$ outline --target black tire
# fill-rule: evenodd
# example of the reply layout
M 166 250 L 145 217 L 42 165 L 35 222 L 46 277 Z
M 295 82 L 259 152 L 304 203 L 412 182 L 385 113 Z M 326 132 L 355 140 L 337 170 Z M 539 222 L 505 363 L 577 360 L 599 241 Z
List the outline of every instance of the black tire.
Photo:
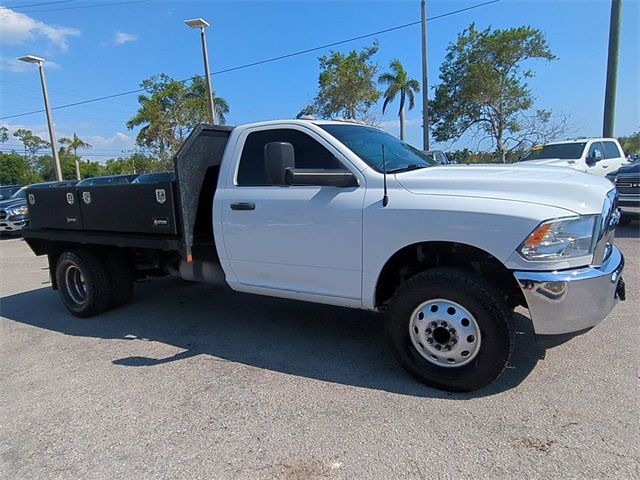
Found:
M 112 291 L 108 271 L 103 261 L 93 253 L 82 250 L 74 250 L 63 253 L 59 256 L 56 266 L 56 279 L 60 296 L 67 309 L 74 315 L 81 318 L 93 316 L 103 312 L 111 306 Z
M 387 323 L 387 332 L 396 356 L 403 367 L 419 380 L 429 386 L 444 390 L 459 392 L 477 390 L 491 383 L 504 371 L 513 349 L 512 313 L 497 289 L 476 274 L 459 269 L 447 268 L 439 268 L 420 273 L 401 285 L 389 304 Z M 410 334 L 411 322 L 415 313 L 423 303 L 443 299 L 456 303 L 465 309 L 474 317 L 480 336 L 477 348 L 466 364 L 444 366 L 426 358 L 428 351 L 419 352 L 414 343 L 417 335 Z M 462 342 L 467 340 L 461 338 L 459 348 L 463 347 Z M 444 310 L 441 314 L 444 320 L 446 316 Z M 434 343 L 427 348 L 433 348 Z M 444 364 L 444 358 L 439 361 Z M 454 344 L 454 349 L 459 347 Z
M 105 263 L 109 276 L 112 293 L 110 305 L 114 309 L 125 305 L 130 302 L 133 295 L 133 272 L 127 257 L 123 253 L 117 252 L 113 252 L 105 255 Z

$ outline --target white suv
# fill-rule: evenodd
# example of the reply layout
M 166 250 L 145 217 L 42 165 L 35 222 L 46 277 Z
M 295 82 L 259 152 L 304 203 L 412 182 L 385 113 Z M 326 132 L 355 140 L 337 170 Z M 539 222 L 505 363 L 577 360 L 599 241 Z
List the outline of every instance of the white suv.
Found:
M 613 138 L 584 138 L 550 143 L 533 147 L 520 161 L 529 164 L 543 164 L 549 166 L 561 166 L 568 167 L 596 175 L 603 176 L 616 170 L 628 162 L 617 140 Z

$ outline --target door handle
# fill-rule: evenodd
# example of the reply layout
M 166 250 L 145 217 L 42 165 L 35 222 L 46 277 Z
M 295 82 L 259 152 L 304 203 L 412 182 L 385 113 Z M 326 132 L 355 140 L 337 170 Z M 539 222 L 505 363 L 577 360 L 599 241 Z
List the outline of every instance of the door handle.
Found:
M 240 202 L 236 203 L 231 203 L 229 207 L 233 210 L 255 210 L 255 204 L 252 202 Z

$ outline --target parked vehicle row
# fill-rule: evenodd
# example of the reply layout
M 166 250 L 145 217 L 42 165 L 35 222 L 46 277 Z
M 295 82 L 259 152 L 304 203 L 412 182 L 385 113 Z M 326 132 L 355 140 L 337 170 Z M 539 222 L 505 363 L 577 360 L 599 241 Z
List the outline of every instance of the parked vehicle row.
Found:
M 619 193 L 619 199 L 618 204 L 622 211 L 622 215 L 620 221 L 620 225 L 628 225 L 633 219 L 640 220 L 640 162 L 635 162 L 620 168 L 607 176 L 615 185 Z

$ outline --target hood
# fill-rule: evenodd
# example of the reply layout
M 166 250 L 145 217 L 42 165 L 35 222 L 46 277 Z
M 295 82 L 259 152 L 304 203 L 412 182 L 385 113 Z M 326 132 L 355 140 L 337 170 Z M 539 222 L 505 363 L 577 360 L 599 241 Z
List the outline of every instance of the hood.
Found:
M 0 209 L 4 210 L 7 209 L 15 207 L 22 206 L 27 204 L 26 200 L 22 198 L 17 198 L 13 199 L 8 199 L 1 201 L 0 202 Z
M 640 174 L 640 162 L 633 162 L 635 163 L 628 164 L 621 167 L 613 174 Z
M 564 209 L 577 214 L 594 214 L 601 213 L 606 195 L 615 186 L 605 178 L 565 168 L 530 166 L 521 163 L 510 166 L 490 165 L 453 165 L 428 168 L 396 174 L 395 178 L 407 190 L 413 193 L 423 195 L 448 195 L 505 200 L 550 206 Z
M 567 167 L 576 168 L 576 164 L 579 166 L 578 160 L 574 159 L 549 158 L 549 159 L 526 160 L 518 162 L 519 165 L 541 165 L 561 167 Z

